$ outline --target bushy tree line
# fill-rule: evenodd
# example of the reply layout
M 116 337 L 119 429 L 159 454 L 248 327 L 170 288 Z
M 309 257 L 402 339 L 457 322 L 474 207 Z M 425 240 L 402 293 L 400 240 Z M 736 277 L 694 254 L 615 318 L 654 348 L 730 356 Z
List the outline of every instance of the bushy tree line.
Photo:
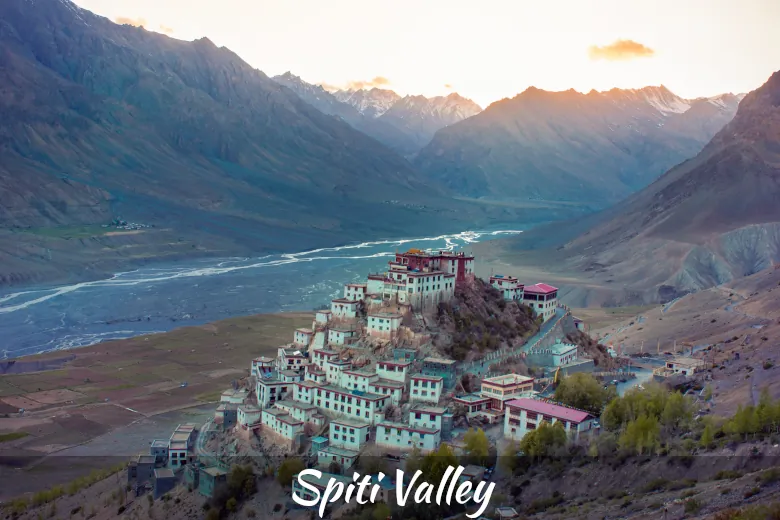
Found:
M 614 386 L 610 386 L 605 388 L 604 384 L 591 375 L 586 373 L 575 373 L 559 382 L 554 395 L 555 400 L 564 404 L 587 411 L 596 416 L 600 415 L 604 407 L 617 395 Z
M 724 433 L 738 435 L 746 439 L 751 436 L 778 433 L 780 428 L 780 400 L 773 400 L 765 387 L 761 393 L 758 405 L 739 406 L 734 416 L 724 423 L 722 429 Z

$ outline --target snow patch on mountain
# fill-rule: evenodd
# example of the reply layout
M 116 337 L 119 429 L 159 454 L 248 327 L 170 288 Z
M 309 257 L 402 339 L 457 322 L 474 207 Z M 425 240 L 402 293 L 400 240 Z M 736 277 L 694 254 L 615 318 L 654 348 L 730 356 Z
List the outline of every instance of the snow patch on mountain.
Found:
M 378 88 L 374 87 L 369 90 L 363 89 L 358 89 L 342 90 L 332 93 L 339 101 L 350 104 L 354 107 L 362 114 L 368 117 L 378 118 L 386 112 L 401 98 L 398 94 L 391 90 Z

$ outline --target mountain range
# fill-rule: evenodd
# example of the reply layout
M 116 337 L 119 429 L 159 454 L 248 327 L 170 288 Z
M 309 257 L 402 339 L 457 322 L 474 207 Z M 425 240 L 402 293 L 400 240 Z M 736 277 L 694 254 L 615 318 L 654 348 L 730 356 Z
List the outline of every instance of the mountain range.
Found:
M 391 90 L 378 88 L 345 90 L 330 92 L 321 86 L 308 83 L 289 72 L 272 78 L 277 82 L 293 90 L 299 97 L 325 114 L 335 116 L 405 156 L 412 156 L 430 142 L 436 131 L 477 114 L 482 110 L 476 103 L 455 93 L 449 95 L 428 98 L 420 95 L 403 97 Z
M 567 201 L 602 207 L 612 204 L 650 183 L 672 166 L 695 155 L 734 115 L 741 96 L 728 94 L 708 99 L 686 100 L 662 86 L 631 90 L 592 91 L 586 95 L 575 91 L 550 92 L 531 87 L 516 97 L 495 102 L 478 115 L 442 129 L 417 156 L 414 163 L 430 180 L 442 183 L 462 196 Z
M 421 182 L 411 165 L 398 154 L 343 121 L 324 114 L 226 48 L 219 48 L 206 38 L 189 43 L 127 25 L 118 25 L 64 0 L 6 0 L 0 3 L 0 182 L 0 260 L 3 280 L 37 279 L 26 271 L 37 263 L 48 269 L 58 258 L 93 262 L 87 249 L 135 261 L 158 256 L 160 250 L 180 250 L 179 256 L 204 248 L 223 254 L 269 250 L 285 251 L 381 236 L 397 236 L 424 217 L 429 230 L 462 230 L 463 205 L 451 200 L 441 188 Z M 153 231 L 139 233 L 132 243 L 120 242 L 111 234 L 68 242 L 54 240 L 48 228 L 103 224 L 115 217 L 155 226 Z
M 572 299 L 578 304 L 594 303 L 593 287 L 614 287 L 609 304 L 618 304 L 668 301 L 683 294 L 714 286 L 756 273 L 780 262 L 780 153 L 780 72 L 775 72 L 764 85 L 744 97 L 733 120 L 717 133 L 698 154 L 674 167 L 645 188 L 612 207 L 584 218 L 541 228 L 513 242 L 511 249 L 528 251 L 530 256 L 547 258 L 549 265 L 569 278 L 578 277 L 583 283 L 573 285 Z
M 732 118 L 740 96 L 685 100 L 662 87 L 583 94 L 529 89 L 515 97 L 494 103 L 485 110 L 457 94 L 437 97 L 401 96 L 387 89 L 328 91 L 288 73 L 271 78 L 205 37 L 190 43 L 128 25 L 119 25 L 64 0 L 6 0 L 0 4 L 0 260 L 0 284 L 100 276 L 131 263 L 188 258 L 194 254 L 245 255 L 267 250 L 290 251 L 382 237 L 396 237 L 510 224 L 526 225 L 572 217 L 621 199 L 655 180 L 666 169 L 693 156 Z M 117 233 L 103 227 L 116 217 L 145 226 L 130 233 Z

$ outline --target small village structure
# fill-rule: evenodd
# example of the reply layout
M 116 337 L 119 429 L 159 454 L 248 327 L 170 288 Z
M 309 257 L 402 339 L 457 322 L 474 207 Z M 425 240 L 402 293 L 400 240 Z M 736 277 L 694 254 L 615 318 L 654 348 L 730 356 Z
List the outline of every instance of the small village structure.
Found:
M 490 285 L 501 292 L 504 299 L 508 301 L 516 300 L 517 301 L 522 301 L 524 296 L 524 284 L 520 283 L 517 278 L 497 274 L 491 276 L 489 281 Z
M 245 439 L 255 436 L 291 452 L 304 449 L 325 473 L 317 486 L 326 485 L 330 476 L 350 482 L 347 473 L 365 451 L 407 452 L 416 448 L 425 453 L 436 450 L 444 441 L 453 440 L 456 416 L 502 425 L 505 437 L 519 440 L 543 421 L 560 423 L 574 436 L 593 429 L 592 415 L 537 399 L 534 378 L 512 373 L 484 378 L 479 391 L 464 395 L 452 394 L 459 379 L 456 360 L 431 355 L 430 336 L 412 327 L 424 311 L 436 309 L 439 303 L 452 301 L 457 286 L 474 280 L 474 256 L 448 251 L 428 252 L 416 249 L 394 255 L 385 273 L 368 275 L 365 281 L 346 284 L 342 297 L 331 300 L 329 309 L 316 311 L 311 327 L 294 329 L 291 343 L 277 347 L 275 358 L 262 356 L 251 359 L 249 381 L 222 392 L 212 423 L 212 431 L 232 432 Z M 197 432 L 193 424 L 180 424 L 167 441 L 153 440 L 149 454 L 140 455 L 131 462 L 128 480 L 152 484 L 155 497 L 167 493 L 181 472 L 189 486 L 208 498 L 227 478 L 227 467 L 197 459 L 195 448 Z M 489 280 L 507 301 L 525 302 L 545 321 L 554 315 L 557 307 L 557 288 L 544 284 L 525 286 L 512 276 L 494 275 Z M 577 346 L 560 344 L 531 351 L 529 355 L 550 357 L 550 366 L 560 366 L 577 361 Z M 484 476 L 484 468 L 470 466 L 460 479 L 479 481 Z M 378 484 L 391 497 L 395 484 L 387 478 Z
M 558 288 L 549 285 L 544 283 L 538 283 L 530 286 L 525 286 L 523 290 L 523 297 L 524 303 L 530 307 L 535 311 L 537 316 L 541 316 L 543 321 L 547 321 L 555 314 L 558 300 L 557 298 Z
M 660 367 L 654 370 L 654 377 L 661 379 L 674 376 L 689 376 L 706 369 L 706 364 L 705 360 L 691 357 L 676 357 L 666 361 L 663 367 Z
M 521 440 L 529 431 L 533 431 L 543 423 L 555 424 L 560 422 L 564 429 L 574 440 L 584 433 L 590 433 L 595 429 L 594 424 L 595 418 L 587 412 L 573 408 L 536 399 L 522 398 L 509 401 L 505 404 L 507 411 L 504 424 L 504 436 L 515 441 Z
M 540 346 L 529 349 L 528 355 L 533 359 L 534 364 L 550 367 L 559 367 L 568 365 L 578 361 L 578 346 L 574 344 L 563 343 L 560 340 L 552 345 L 546 346 Z

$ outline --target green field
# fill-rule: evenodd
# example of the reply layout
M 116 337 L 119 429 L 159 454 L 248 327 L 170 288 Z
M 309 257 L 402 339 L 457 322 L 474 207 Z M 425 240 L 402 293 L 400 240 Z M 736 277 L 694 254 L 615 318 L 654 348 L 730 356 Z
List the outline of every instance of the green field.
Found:
M 18 232 L 53 238 L 71 239 L 86 238 L 103 235 L 115 229 L 111 227 L 104 228 L 100 225 L 87 225 L 83 226 L 63 226 L 53 227 L 27 228 Z
M 16 440 L 27 437 L 29 434 L 26 432 L 20 431 L 8 433 L 0 434 L 0 443 L 13 441 Z

